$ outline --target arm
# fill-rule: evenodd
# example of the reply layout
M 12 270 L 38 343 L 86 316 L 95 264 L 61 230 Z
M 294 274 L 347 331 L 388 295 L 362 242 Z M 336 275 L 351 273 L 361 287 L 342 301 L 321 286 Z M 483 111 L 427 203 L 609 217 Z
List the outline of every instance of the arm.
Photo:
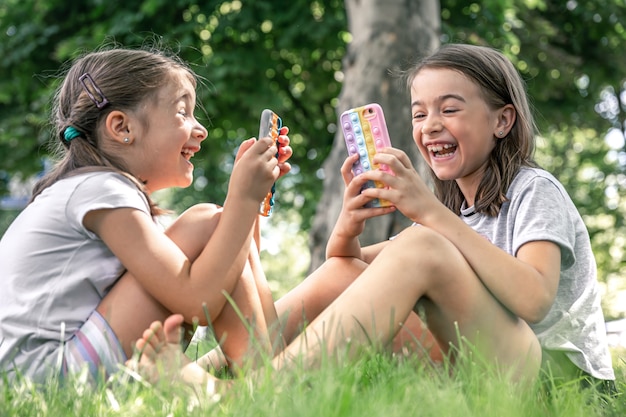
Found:
M 87 228 L 98 234 L 125 266 L 147 290 L 169 310 L 181 312 L 189 322 L 194 316 L 205 322 L 202 304 L 206 303 L 212 318 L 217 316 L 226 301 L 221 291 L 231 292 L 243 270 L 251 243 L 253 225 L 257 218 L 258 205 L 271 185 L 278 177 L 280 168 L 274 155 L 277 148 L 268 140 L 250 141 L 240 157 L 241 162 L 235 165 L 231 179 L 227 201 L 218 221 L 214 220 L 204 228 L 198 227 L 188 239 L 206 242 L 195 259 L 191 258 L 171 239 L 159 230 L 147 214 L 133 209 L 111 209 L 94 211 L 85 216 L 84 223 Z
M 539 321 L 546 315 L 554 300 L 559 281 L 561 255 L 559 247 L 554 243 L 547 241 L 536 241 L 527 243 L 520 248 L 515 257 L 509 254 L 480 235 L 442 204 L 434 195 L 415 170 L 405 153 L 396 149 L 389 149 L 379 154 L 379 163 L 386 163 L 393 169 L 395 177 L 377 170 L 363 175 L 362 182 L 368 179 L 378 179 L 389 185 L 389 189 L 369 189 L 364 193 L 389 200 L 407 217 L 423 226 L 431 228 L 444 236 L 455 245 L 491 293 L 505 306 L 517 316 L 531 323 Z
M 478 234 L 447 209 L 423 218 L 424 225 L 437 231 L 449 239 L 459 250 L 484 284 L 495 297 L 514 314 L 530 323 L 537 323 L 546 316 L 555 299 L 560 275 L 561 251 L 555 243 L 547 241 L 535 241 L 527 243 L 520 248 L 515 256 L 510 255 Z
M 347 157 L 340 169 L 345 186 L 342 209 L 327 244 L 326 257 L 354 257 L 370 263 L 386 243 L 384 242 L 364 248 L 361 247 L 358 237 L 364 230 L 365 222 L 368 218 L 387 214 L 395 211 L 395 207 L 375 208 L 362 208 L 371 199 L 360 192 L 363 182 L 356 181 L 351 169 L 358 158 L 357 154 Z
M 260 221 L 260 217 L 261 216 L 257 215 L 257 218 L 254 224 L 253 229 L 253 240 L 255 243 L 256 248 L 259 253 L 261 252 L 261 242 Z
M 278 149 L 276 155 L 278 159 L 278 165 L 280 169 L 279 178 L 281 177 L 290 171 L 291 167 L 287 161 L 292 155 L 292 150 L 289 145 L 290 141 L 288 136 L 289 128 L 286 126 L 282 126 L 279 130 L 276 142 Z M 261 249 L 261 238 L 260 223 L 263 216 L 258 215 L 254 227 L 253 238 L 258 252 L 260 253 Z

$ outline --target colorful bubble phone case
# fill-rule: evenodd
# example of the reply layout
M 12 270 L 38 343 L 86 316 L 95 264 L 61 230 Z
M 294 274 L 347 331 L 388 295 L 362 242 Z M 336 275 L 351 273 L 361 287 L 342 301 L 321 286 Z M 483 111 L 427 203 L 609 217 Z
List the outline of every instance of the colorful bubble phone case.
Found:
M 282 126 L 282 120 L 276 113 L 266 108 L 261 114 L 259 134 L 258 138 L 271 137 L 274 141 L 278 141 L 279 132 Z M 260 214 L 266 217 L 272 213 L 274 205 L 275 184 L 273 184 L 271 189 L 262 202 L 259 209 Z
M 359 153 L 359 160 L 353 165 L 352 172 L 357 175 L 370 170 L 380 169 L 391 172 L 387 166 L 373 163 L 373 158 L 378 149 L 391 146 L 390 140 L 383 111 L 380 105 L 376 103 L 373 103 L 348 110 L 342 113 L 340 117 L 341 126 L 349 155 Z M 366 204 L 366 207 L 385 207 L 391 205 L 388 201 L 384 200 L 374 199 Z M 362 188 L 383 188 L 385 185 L 377 181 L 370 181 Z

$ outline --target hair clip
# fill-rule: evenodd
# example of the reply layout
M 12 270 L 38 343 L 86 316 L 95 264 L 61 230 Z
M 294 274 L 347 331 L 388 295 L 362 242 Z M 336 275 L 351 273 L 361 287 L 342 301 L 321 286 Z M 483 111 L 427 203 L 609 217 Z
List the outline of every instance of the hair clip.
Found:
M 95 82 L 89 73 L 85 73 L 79 77 L 79 81 L 80 81 L 84 89 L 90 98 L 94 103 L 99 110 L 106 106 L 109 102 Z M 86 80 L 89 82 L 90 86 L 88 86 Z M 97 94 L 100 97 L 96 97 Z

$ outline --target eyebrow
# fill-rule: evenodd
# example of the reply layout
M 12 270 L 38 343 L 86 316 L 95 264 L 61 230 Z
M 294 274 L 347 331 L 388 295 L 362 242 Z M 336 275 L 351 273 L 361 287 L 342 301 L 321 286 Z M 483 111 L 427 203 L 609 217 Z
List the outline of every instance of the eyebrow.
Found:
M 172 102 L 174 104 L 178 103 L 182 101 L 187 103 L 192 102 L 193 98 L 193 96 L 191 93 L 187 92 L 183 92 L 183 93 L 176 97 Z
M 437 97 L 436 101 L 438 102 L 442 102 L 448 99 L 453 99 L 458 100 L 465 103 L 466 101 L 463 97 L 457 94 L 449 93 L 450 94 L 445 94 L 441 96 Z M 418 100 L 416 100 L 411 103 L 411 106 L 420 105 L 422 104 L 422 101 Z

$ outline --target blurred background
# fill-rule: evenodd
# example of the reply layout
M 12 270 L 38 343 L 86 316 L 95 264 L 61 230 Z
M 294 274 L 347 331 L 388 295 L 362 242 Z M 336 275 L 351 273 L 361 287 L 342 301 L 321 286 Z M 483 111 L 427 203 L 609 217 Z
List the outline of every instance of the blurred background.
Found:
M 442 43 L 459 42 L 494 46 L 506 53 L 526 80 L 540 130 L 536 160 L 564 183 L 588 226 L 597 260 L 607 320 L 614 321 L 626 315 L 625 213 L 626 161 L 624 133 L 626 125 L 626 3 L 622 0 L 486 0 L 474 3 L 463 0 L 253 0 L 217 1 L 185 0 L 1 0 L 0 9 L 0 235 L 27 202 L 33 182 L 55 161 L 47 146 L 52 134 L 48 122 L 51 99 L 59 80 L 70 61 L 85 52 L 114 45 L 133 47 L 152 45 L 170 49 L 185 59 L 204 80 L 197 94 L 201 107 L 196 115 L 208 128 L 209 136 L 194 159 L 195 181 L 191 187 L 160 192 L 156 197 L 161 206 L 180 212 L 196 202 L 223 202 L 236 150 L 242 140 L 258 134 L 258 119 L 264 107 L 275 110 L 289 127 L 293 150 L 292 172 L 277 184 L 275 213 L 264 222 L 262 258 L 273 289 L 279 297 L 322 261 L 327 238 L 339 212 L 343 186 L 338 169 L 346 154 L 336 123 L 339 114 L 346 109 L 374 101 L 383 105 L 393 144 L 409 153 L 421 173 L 425 169 L 411 141 L 408 96 L 396 74 Z M 397 213 L 369 223 L 362 243 L 385 239 L 409 223 Z

